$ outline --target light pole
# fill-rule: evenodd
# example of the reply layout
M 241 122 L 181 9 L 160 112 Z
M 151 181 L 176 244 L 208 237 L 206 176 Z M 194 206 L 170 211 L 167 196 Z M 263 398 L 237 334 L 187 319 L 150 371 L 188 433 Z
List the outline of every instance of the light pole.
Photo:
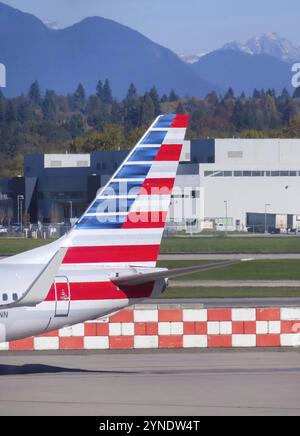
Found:
M 71 221 L 73 217 L 73 202 L 71 201 L 69 201 L 70 207 L 70 224 L 71 222 Z
M 224 201 L 225 207 L 225 231 L 227 234 L 228 228 L 228 201 L 226 200 Z
M 271 204 L 265 204 L 265 234 L 269 233 L 268 232 L 267 217 L 267 209 L 270 205 L 271 207 Z
M 23 203 L 24 197 L 23 195 L 19 195 L 17 196 L 18 210 L 18 223 L 20 226 L 21 232 L 22 234 L 23 228 L 23 219 L 22 221 L 23 215 Z

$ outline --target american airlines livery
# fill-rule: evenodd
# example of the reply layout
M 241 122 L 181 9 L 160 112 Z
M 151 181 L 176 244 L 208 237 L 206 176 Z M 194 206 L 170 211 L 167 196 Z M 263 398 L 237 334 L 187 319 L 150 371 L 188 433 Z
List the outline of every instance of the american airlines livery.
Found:
M 100 318 L 148 298 L 160 295 L 166 288 L 168 277 L 225 266 L 233 262 L 171 270 L 156 268 L 159 251 L 188 121 L 188 115 L 163 115 L 158 117 L 105 187 L 101 189 L 95 200 L 67 235 L 49 245 L 2 260 L 0 264 L 1 289 L 0 294 L 0 342 L 20 339 L 40 334 L 89 320 Z

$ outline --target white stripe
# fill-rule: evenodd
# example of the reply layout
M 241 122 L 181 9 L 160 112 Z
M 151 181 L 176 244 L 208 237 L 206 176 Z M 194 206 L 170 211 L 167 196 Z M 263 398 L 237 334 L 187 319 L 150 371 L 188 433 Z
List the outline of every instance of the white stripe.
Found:
M 142 182 L 142 184 L 145 180 L 145 178 L 125 178 L 127 179 L 121 178 L 116 178 L 112 180 L 111 181 L 111 182 L 122 183 L 138 182 Z
M 163 231 L 163 229 L 150 229 L 139 230 L 141 229 L 117 229 L 113 232 L 109 231 L 109 233 L 105 229 L 97 230 L 78 230 L 72 235 L 72 239 L 68 242 L 66 246 L 76 247 L 81 246 L 110 246 L 143 245 L 160 245 Z
M 116 212 L 111 211 L 107 212 L 91 213 L 87 213 L 86 212 L 85 217 L 89 216 L 93 217 L 93 216 L 101 218 L 102 217 L 107 217 L 107 219 L 99 219 L 99 222 L 105 223 L 110 222 L 115 222 L 114 217 L 119 216 L 125 216 L 125 218 L 128 214 L 128 212 Z
M 101 262 L 101 267 L 106 268 L 114 269 L 119 268 L 126 268 L 130 267 L 135 268 L 135 267 L 154 268 L 156 267 L 156 262 L 146 262 L 148 261 L 142 262 L 132 262 L 126 261 L 128 262 Z M 64 271 L 69 269 L 67 268 L 73 268 L 77 269 L 83 265 L 87 267 L 88 268 L 93 268 L 93 269 L 100 265 L 98 264 L 100 263 L 72 263 L 68 264 L 63 264 L 60 269 L 60 271 Z
M 184 140 L 186 131 L 186 128 L 170 128 L 168 131 L 164 141 L 163 140 L 163 144 L 171 143 L 173 143 L 168 141 L 176 141 L 176 143 L 180 143 Z
M 178 161 L 174 161 L 169 162 L 163 161 L 156 161 L 152 166 L 147 176 L 147 178 L 175 178 L 177 172 L 178 166 Z

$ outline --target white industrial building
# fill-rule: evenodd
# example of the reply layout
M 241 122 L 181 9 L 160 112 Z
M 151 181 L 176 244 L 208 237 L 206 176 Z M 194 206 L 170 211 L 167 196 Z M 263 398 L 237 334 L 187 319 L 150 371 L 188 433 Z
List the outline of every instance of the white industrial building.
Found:
M 220 230 L 238 230 L 243 231 L 252 226 L 254 230 L 265 227 L 283 231 L 300 228 L 300 139 L 209 139 L 190 142 L 186 141 L 176 182 L 176 187 L 169 216 L 170 224 L 179 227 L 195 226 L 200 232 L 203 228 L 213 227 Z

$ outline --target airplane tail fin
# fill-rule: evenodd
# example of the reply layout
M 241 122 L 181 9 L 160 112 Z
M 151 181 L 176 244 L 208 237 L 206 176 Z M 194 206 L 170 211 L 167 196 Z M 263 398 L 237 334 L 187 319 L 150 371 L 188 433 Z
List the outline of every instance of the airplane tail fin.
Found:
M 99 193 L 95 200 L 72 230 L 68 238 L 68 250 L 64 260 L 65 264 L 120 264 L 152 267 L 156 265 L 177 171 L 188 121 L 188 115 L 162 115 L 157 118 L 104 188 Z

